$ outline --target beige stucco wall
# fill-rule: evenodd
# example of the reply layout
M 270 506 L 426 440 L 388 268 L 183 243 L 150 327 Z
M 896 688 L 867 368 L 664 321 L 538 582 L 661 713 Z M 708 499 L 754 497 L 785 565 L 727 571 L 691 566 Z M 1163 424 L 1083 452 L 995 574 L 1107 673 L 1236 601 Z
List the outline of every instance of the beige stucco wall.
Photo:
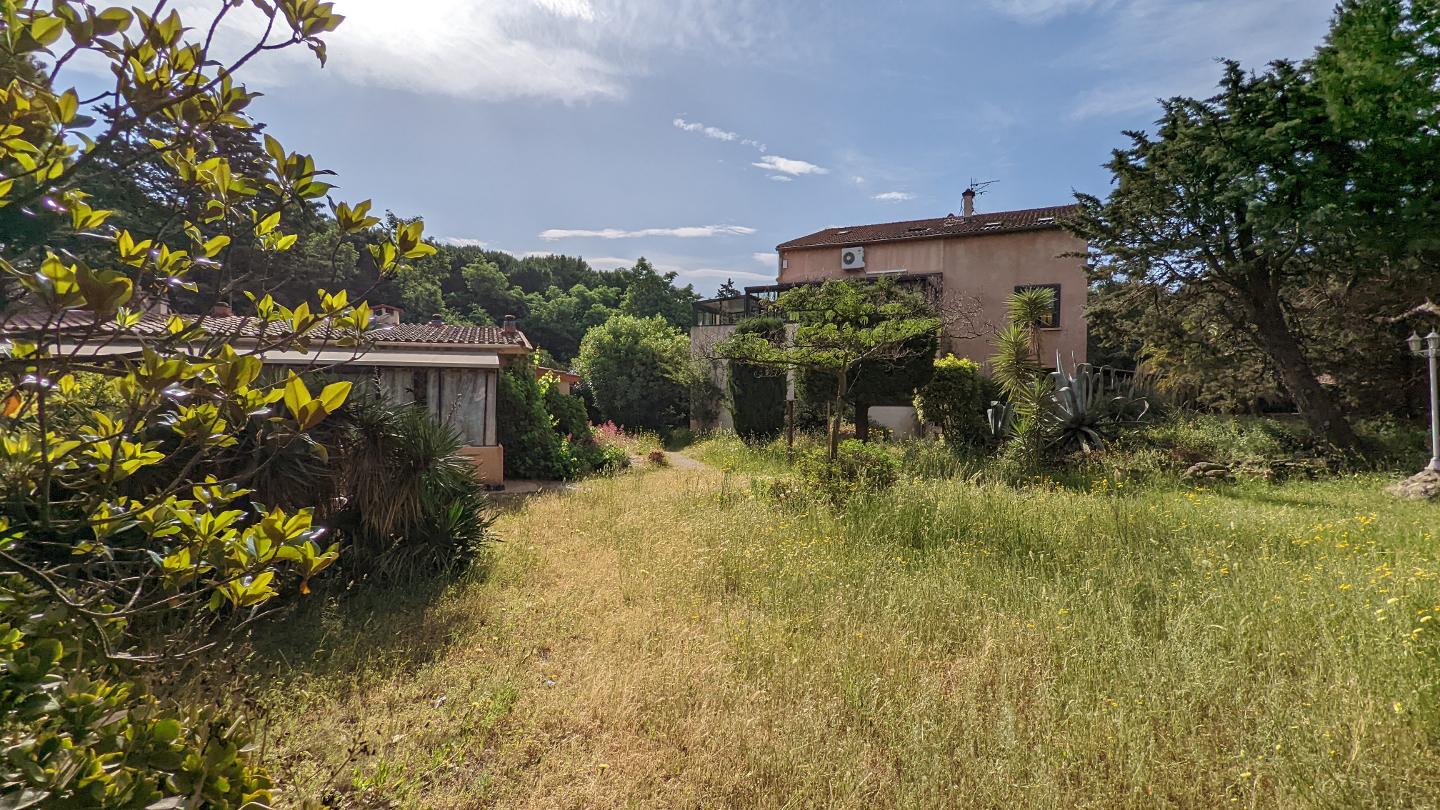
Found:
M 694 326 L 690 331 L 691 357 L 704 363 L 705 372 L 717 390 L 717 411 L 715 419 L 707 423 L 696 418 L 692 406 L 691 429 L 697 431 L 710 430 L 733 431 L 733 417 L 728 401 L 729 383 L 728 366 L 725 361 L 711 359 L 711 351 L 714 346 L 734 333 L 736 325 Z
M 497 445 L 490 446 L 466 446 L 461 448 L 459 452 L 473 463 L 477 471 L 477 475 L 482 483 L 493 486 L 504 486 L 504 453 L 503 446 Z
M 898 441 L 914 437 L 923 431 L 923 427 L 919 421 L 914 407 L 906 406 L 871 406 L 868 410 L 869 421 L 882 426 L 890 431 L 892 439 Z
M 907 275 L 941 273 L 943 277 L 944 301 L 947 312 L 956 312 L 962 301 L 978 299 L 979 313 L 975 326 L 985 334 L 976 338 L 964 338 L 959 334 L 970 330 L 957 323 L 949 328 L 951 334 L 940 349 L 983 362 L 991 355 L 990 335 L 1006 320 L 1006 301 L 1017 285 L 1060 284 L 1061 328 L 1044 330 L 1041 336 L 1041 353 L 1046 365 L 1053 363 L 1057 349 L 1065 363 L 1086 361 L 1086 333 L 1084 310 L 1087 287 L 1083 258 L 1062 255 L 1084 252 L 1085 242 L 1060 228 L 1016 233 L 871 244 L 865 245 L 866 274 L 902 271 Z M 823 280 L 827 278 L 862 275 L 840 269 L 840 247 L 781 250 L 782 267 L 778 280 L 782 283 Z

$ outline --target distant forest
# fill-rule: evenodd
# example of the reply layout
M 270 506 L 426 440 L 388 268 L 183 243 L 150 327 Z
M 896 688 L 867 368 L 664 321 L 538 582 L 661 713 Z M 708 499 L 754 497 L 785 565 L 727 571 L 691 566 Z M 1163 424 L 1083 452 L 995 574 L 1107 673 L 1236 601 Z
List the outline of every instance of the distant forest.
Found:
M 435 242 L 437 253 L 413 263 L 391 278 L 378 280 L 367 251 L 337 240 L 333 219 L 318 215 L 315 230 L 302 236 L 295 248 L 265 273 L 276 299 L 290 304 L 304 299 L 317 287 L 350 290 L 352 295 L 364 294 L 369 303 L 402 306 L 406 322 L 424 322 L 439 314 L 448 324 L 500 325 L 506 315 L 515 315 L 531 343 L 544 351 L 541 360 L 568 366 L 576 357 L 583 334 L 618 313 L 644 317 L 659 316 L 682 330 L 693 324 L 693 304 L 699 297 L 691 285 L 675 286 L 675 272 L 659 273 L 642 257 L 632 267 L 606 271 L 593 269 L 580 257 L 553 255 L 517 257 L 504 252 Z M 246 301 L 233 302 L 243 311 Z

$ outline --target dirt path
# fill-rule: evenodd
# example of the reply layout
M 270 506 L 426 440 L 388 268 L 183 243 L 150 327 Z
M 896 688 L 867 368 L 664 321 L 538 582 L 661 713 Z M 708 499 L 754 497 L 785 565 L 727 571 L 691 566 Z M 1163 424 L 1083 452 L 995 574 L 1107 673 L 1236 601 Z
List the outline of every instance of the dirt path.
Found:
M 708 467 L 705 464 L 679 452 L 666 451 L 665 456 L 669 465 L 677 469 L 687 470 L 704 469 Z

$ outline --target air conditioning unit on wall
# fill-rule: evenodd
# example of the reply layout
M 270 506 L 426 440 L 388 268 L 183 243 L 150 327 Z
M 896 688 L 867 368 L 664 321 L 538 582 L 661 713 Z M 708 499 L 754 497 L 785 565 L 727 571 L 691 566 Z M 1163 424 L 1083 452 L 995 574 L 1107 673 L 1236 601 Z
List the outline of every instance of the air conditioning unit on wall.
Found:
M 843 270 L 862 270 L 865 266 L 864 247 L 851 247 L 843 248 L 841 252 L 841 266 Z

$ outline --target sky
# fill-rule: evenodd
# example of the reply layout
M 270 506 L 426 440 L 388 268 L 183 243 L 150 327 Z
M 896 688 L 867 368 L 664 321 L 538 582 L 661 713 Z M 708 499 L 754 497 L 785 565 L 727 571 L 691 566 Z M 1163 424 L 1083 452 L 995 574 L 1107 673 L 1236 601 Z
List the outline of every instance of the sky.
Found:
M 1308 55 L 1324 35 L 1333 0 L 454 0 L 335 0 L 346 22 L 328 38 L 329 60 L 323 70 L 304 49 L 266 54 L 241 76 L 250 89 L 266 93 L 251 109 L 288 148 L 305 151 L 338 174 L 337 200 L 373 199 L 377 208 L 424 218 L 430 237 L 514 252 L 580 254 L 601 270 L 630 265 L 640 255 L 707 295 L 728 276 L 741 286 L 774 280 L 776 244 L 826 227 L 942 216 L 958 210 L 969 181 L 992 181 L 976 203 L 980 212 L 1066 204 L 1075 190 L 1104 195 L 1110 182 L 1102 165 L 1128 129 L 1152 129 L 1159 96 L 1210 94 L 1219 76 L 1218 58 L 1235 58 L 1250 66 Z M 254 29 L 239 18 L 225 33 L 237 43 Z M 189 15 L 214 9 L 215 0 L 188 0 Z

